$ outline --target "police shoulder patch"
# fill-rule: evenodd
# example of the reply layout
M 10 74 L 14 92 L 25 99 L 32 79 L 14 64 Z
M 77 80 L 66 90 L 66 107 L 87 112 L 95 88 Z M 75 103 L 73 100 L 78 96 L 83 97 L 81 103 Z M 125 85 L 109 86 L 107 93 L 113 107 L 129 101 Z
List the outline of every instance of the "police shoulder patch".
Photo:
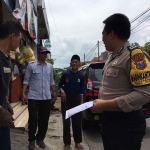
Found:
M 130 76 L 131 84 L 134 86 L 141 86 L 145 85 L 150 84 L 150 62 L 145 55 L 143 51 L 139 48 L 135 48 L 131 50 L 131 65 Z

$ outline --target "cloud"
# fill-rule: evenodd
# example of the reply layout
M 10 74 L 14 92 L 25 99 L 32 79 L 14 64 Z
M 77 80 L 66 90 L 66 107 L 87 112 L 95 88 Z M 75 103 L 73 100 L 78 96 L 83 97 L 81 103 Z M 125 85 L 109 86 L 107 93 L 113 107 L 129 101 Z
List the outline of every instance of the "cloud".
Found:
M 84 59 L 84 53 L 86 53 L 90 51 L 93 47 L 94 46 L 96 45 L 96 41 L 87 40 L 87 41 L 83 39 L 73 35 L 71 36 L 67 36 L 62 38 L 61 40 L 64 46 L 60 48 L 59 48 L 57 44 L 53 41 L 54 42 L 52 46 L 52 47 L 54 50 L 57 49 L 56 55 L 53 51 L 52 54 L 52 58 L 53 56 L 57 58 L 55 62 L 56 65 L 54 66 L 60 67 L 58 66 L 62 67 L 66 67 L 69 66 L 71 57 L 73 56 L 71 55 L 78 54 L 80 57 L 82 62 Z M 88 58 L 92 59 L 92 56 L 94 57 L 96 50 L 91 53 L 93 55 L 87 57 L 86 59 Z M 102 51 L 101 49 L 101 53 L 104 49 L 104 46 Z
M 64 67 L 69 65 L 71 56 L 74 54 L 79 54 L 82 60 L 85 52 L 86 56 L 91 49 L 95 46 L 98 40 L 101 41 L 102 37 L 103 24 L 102 23 L 104 19 L 111 15 L 115 13 L 123 13 L 128 16 L 130 20 L 132 19 L 148 8 L 149 4 L 149 0 L 138 0 L 134 1 L 128 0 L 98 0 L 71 0 L 73 1 L 67 0 L 57 0 L 53 1 L 45 0 L 47 13 L 49 22 L 50 29 L 50 33 L 52 48 L 51 47 L 52 58 L 57 58 L 54 65 L 56 67 Z M 150 40 L 149 32 L 147 32 L 150 27 L 148 27 L 138 32 L 131 35 L 130 42 L 137 42 L 141 45 Z M 91 55 L 90 59 L 98 54 L 96 49 Z M 100 46 L 100 52 L 103 52 L 105 50 L 104 46 Z M 150 23 L 149 21 L 145 23 L 140 26 L 143 27 Z M 51 13 L 50 9 L 51 7 L 52 13 Z M 54 16 L 55 24 L 53 18 Z M 56 28 L 57 25 L 57 30 Z M 55 25 L 56 22 L 56 26 Z

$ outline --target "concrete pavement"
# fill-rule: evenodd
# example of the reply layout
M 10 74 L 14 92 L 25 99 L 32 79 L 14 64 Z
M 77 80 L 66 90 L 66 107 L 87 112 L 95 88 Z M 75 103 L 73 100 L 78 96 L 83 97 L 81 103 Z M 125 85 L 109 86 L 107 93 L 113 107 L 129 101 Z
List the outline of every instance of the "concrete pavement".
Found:
M 46 145 L 46 149 L 44 150 L 62 150 L 63 146 L 63 134 L 62 119 L 61 112 L 59 111 L 51 111 L 51 117 L 50 115 L 49 125 L 47 133 L 45 140 Z M 22 134 L 22 133 L 11 132 L 11 136 L 12 150 L 28 150 L 28 134 L 26 133 Z M 84 150 L 90 150 L 90 149 L 83 135 L 83 140 L 82 144 L 84 148 Z M 71 148 L 70 150 L 76 150 L 75 146 L 73 139 L 73 137 L 71 136 L 72 141 Z M 60 111 L 60 102 L 59 98 L 56 102 L 55 106 L 59 108 Z M 35 150 L 41 150 L 37 145 Z M 72 135 L 72 131 L 71 134 Z

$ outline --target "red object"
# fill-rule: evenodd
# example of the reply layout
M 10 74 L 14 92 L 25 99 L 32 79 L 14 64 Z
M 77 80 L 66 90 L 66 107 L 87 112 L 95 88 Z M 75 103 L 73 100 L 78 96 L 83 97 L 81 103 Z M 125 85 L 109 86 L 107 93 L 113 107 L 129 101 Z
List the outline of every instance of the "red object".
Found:
M 93 90 L 93 96 L 98 96 L 99 95 L 99 91 L 95 90 Z
M 92 80 L 88 78 L 87 81 L 86 94 L 86 96 L 93 96 L 92 88 L 93 84 L 92 86 Z
M 99 92 L 100 91 L 94 90 L 93 90 L 92 86 L 93 88 L 92 80 L 88 78 L 87 81 L 86 94 L 86 96 L 98 96 Z
M 18 74 L 16 79 L 13 81 L 11 81 L 10 88 L 10 101 L 11 103 L 16 102 L 18 102 L 20 100 L 21 94 L 22 82 L 20 74 Z

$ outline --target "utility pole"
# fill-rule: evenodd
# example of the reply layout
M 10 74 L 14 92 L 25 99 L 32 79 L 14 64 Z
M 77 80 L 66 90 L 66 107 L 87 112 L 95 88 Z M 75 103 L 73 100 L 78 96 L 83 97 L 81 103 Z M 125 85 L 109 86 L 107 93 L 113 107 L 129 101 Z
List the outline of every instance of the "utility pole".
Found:
M 99 41 L 97 42 L 98 50 L 98 61 L 99 59 Z
M 84 54 L 84 64 L 85 62 L 85 52 Z

